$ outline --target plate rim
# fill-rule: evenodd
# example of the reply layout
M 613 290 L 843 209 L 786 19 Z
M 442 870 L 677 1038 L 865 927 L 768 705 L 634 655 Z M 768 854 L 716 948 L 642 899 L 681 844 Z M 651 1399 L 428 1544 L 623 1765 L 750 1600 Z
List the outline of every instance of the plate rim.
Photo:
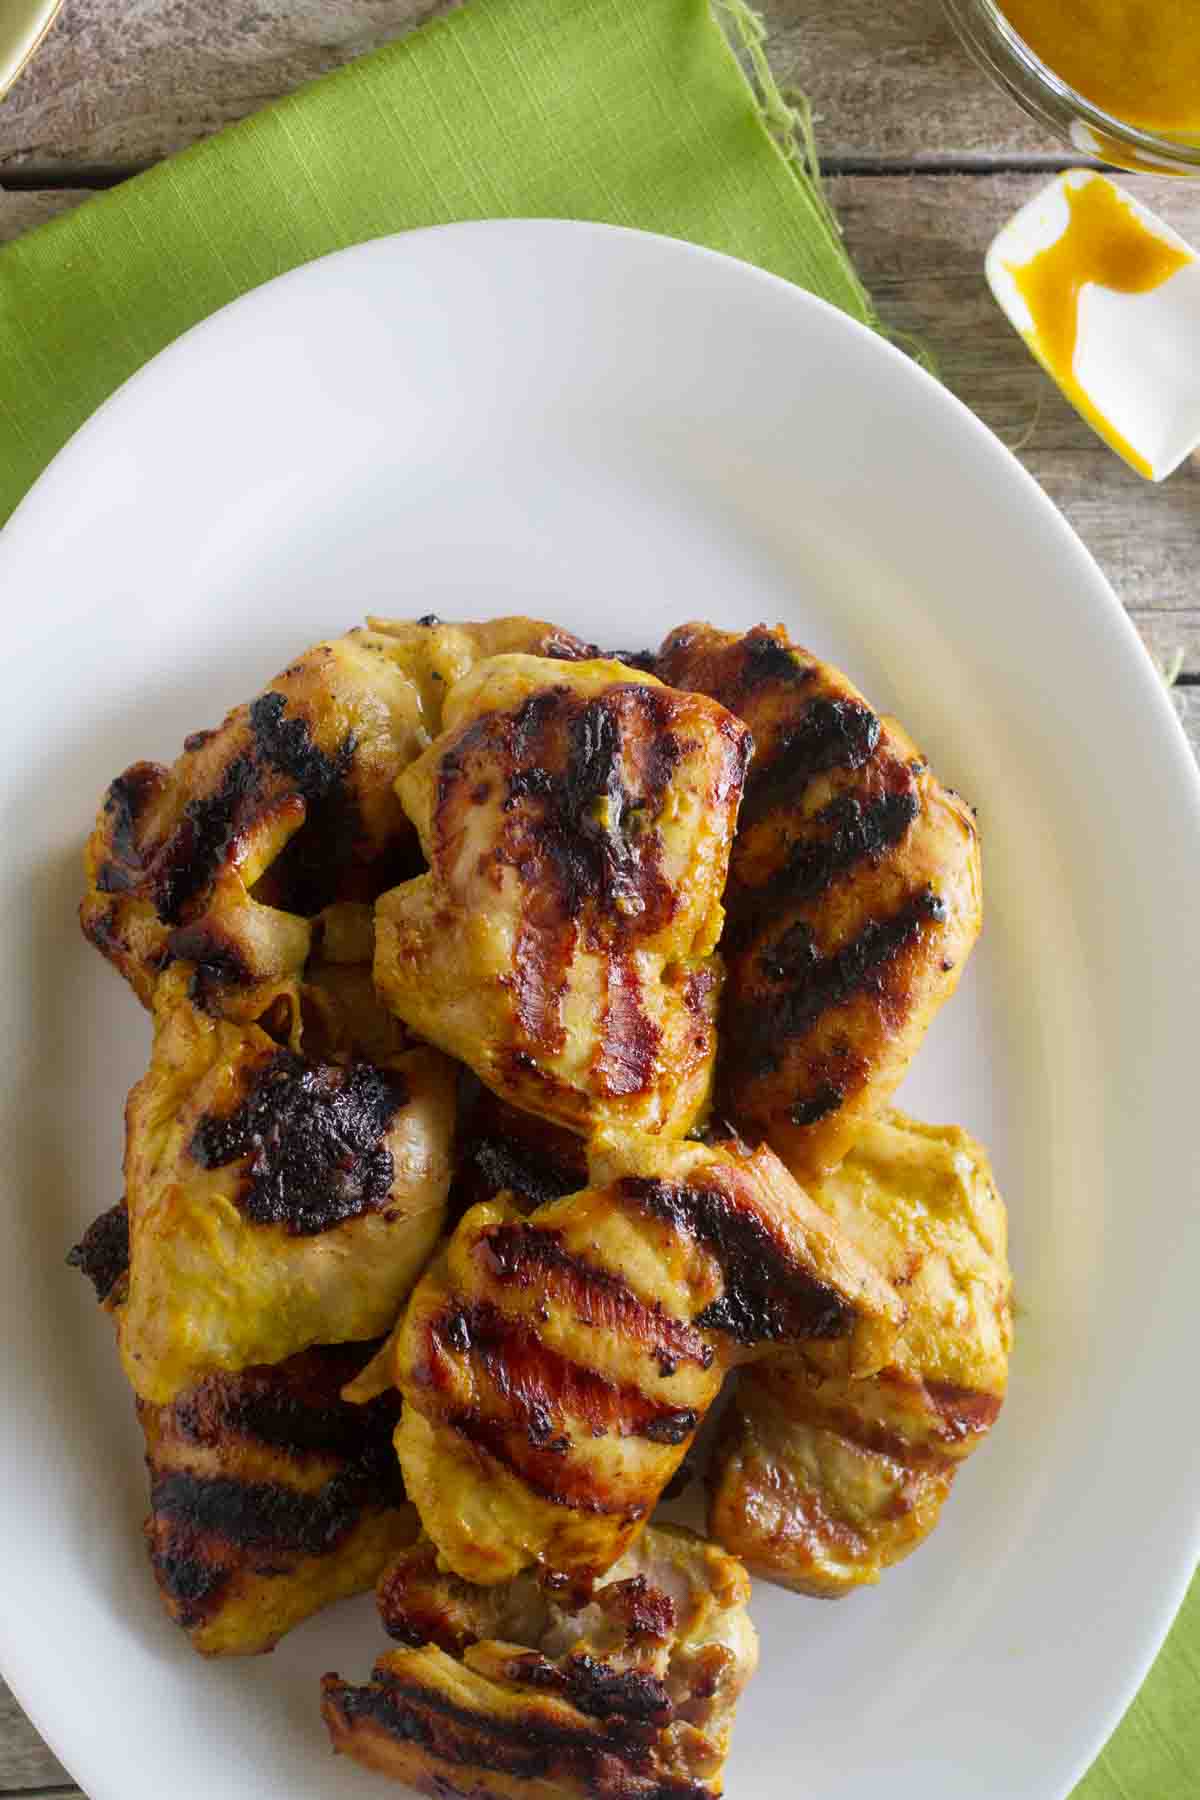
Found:
M 178 356 L 193 352 L 206 335 L 228 328 L 228 320 L 274 300 L 279 293 L 317 278 L 328 265 L 371 259 L 389 249 L 444 237 L 485 240 L 522 232 L 651 243 L 665 252 L 737 270 L 748 281 L 785 295 L 802 309 L 810 307 L 895 367 L 902 368 L 920 391 L 946 406 L 998 467 L 1017 477 L 1026 494 L 1093 588 L 1110 624 L 1119 632 L 1145 675 L 1154 672 L 1150 657 L 1116 591 L 1077 531 L 1016 455 L 979 416 L 931 372 L 904 352 L 887 332 L 873 329 L 818 295 L 758 265 L 686 239 L 609 222 L 533 215 L 448 222 L 383 234 L 311 258 L 234 297 L 162 347 L 106 397 L 60 447 L 0 528 L 0 551 L 15 526 L 24 531 L 52 482 L 62 478 L 62 465 L 87 451 L 92 433 L 104 427 L 110 413 Z M 1186 780 L 1190 777 L 1197 817 L 1200 821 L 1200 768 L 1163 683 L 1158 677 L 1145 686 L 1158 727 L 1165 727 Z
M 1193 825 L 1200 845 L 1200 770 L 1174 707 L 1124 606 L 1082 539 L 1034 478 L 988 426 L 953 393 L 885 337 L 823 299 L 758 266 L 690 241 L 603 222 L 533 217 L 477 220 L 429 226 L 369 239 L 300 264 L 233 299 L 161 349 L 107 397 L 63 445 L 24 496 L 0 532 L 0 568 L 12 539 L 34 528 L 60 480 L 71 478 L 72 464 L 90 455 L 92 442 L 143 384 L 159 381 L 174 360 L 194 356 L 207 337 L 229 329 L 229 321 L 278 304 L 280 292 L 324 278 L 325 264 L 365 263 L 390 251 L 448 235 L 481 243 L 531 231 L 551 237 L 586 236 L 598 239 L 649 241 L 667 256 L 727 266 L 750 284 L 775 290 L 796 307 L 798 317 L 814 308 L 860 344 L 870 345 L 866 355 L 883 357 L 974 440 L 1004 481 L 1016 476 L 1026 504 L 1036 510 L 1076 570 L 1089 607 L 1100 606 L 1105 623 L 1121 643 L 1126 675 L 1137 682 L 1148 736 L 1156 740 L 1157 752 L 1170 760 L 1190 801 Z M 1200 1552 L 1200 1497 L 1195 1496 L 1190 1548 L 1145 1615 L 1142 1648 L 1132 1659 L 1118 1699 L 1098 1712 L 1063 1799 L 1094 1763 L 1144 1683 L 1186 1595 Z M 52 1746 L 54 1726 L 43 1730 L 39 1697 L 25 1692 L 15 1647 L 20 1634 L 0 1620 L 0 1666 L 18 1703 Z

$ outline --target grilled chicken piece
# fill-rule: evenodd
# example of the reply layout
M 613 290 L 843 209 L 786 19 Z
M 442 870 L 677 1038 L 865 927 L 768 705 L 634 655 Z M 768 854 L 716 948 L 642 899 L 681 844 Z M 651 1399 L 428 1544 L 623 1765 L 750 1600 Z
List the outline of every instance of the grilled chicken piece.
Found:
M 888 1102 L 938 1008 L 951 995 L 982 922 L 978 835 L 970 809 L 940 783 L 897 722 L 877 717 L 846 677 L 763 626 L 741 636 L 690 623 L 669 635 L 654 666 L 664 681 L 711 695 L 749 724 L 757 747 L 747 780 L 725 896 L 728 917 L 720 948 L 727 970 L 720 1021 L 717 1108 L 748 1137 L 765 1137 L 802 1183 L 834 1167 L 863 1122 Z
M 980 1443 L 1001 1409 L 1012 1333 L 1005 1214 L 982 1147 L 958 1128 L 926 1126 L 894 1112 L 866 1125 L 838 1170 L 812 1189 L 813 1199 L 904 1296 L 909 1314 L 891 1361 L 871 1379 L 849 1380 L 830 1364 L 819 1345 L 744 1373 L 713 1459 L 710 1531 L 757 1574 L 801 1591 L 833 1597 L 879 1579 L 880 1570 L 908 1555 L 932 1530 L 961 1461 Z
M 110 785 L 85 853 L 86 891 L 80 918 L 88 939 L 122 972 L 148 1007 L 162 968 L 182 960 L 195 975 L 195 998 L 228 1017 L 254 1016 L 259 985 L 299 974 L 309 953 L 312 917 L 334 902 L 372 902 L 377 894 L 420 867 L 414 833 L 394 792 L 395 777 L 440 731 L 444 686 L 497 647 L 536 649 L 556 658 L 584 655 L 588 647 L 540 621 L 515 618 L 455 627 L 381 624 L 380 630 L 357 630 L 306 651 L 249 704 L 234 708 L 218 729 L 193 733 L 173 767 L 137 762 Z
M 631 1800 L 707 1800 L 720 1793 L 736 1703 L 757 1661 L 757 1639 L 747 1613 L 749 1584 L 739 1564 L 686 1531 L 651 1527 L 612 1570 L 587 1607 L 572 1614 L 523 1576 L 504 1588 L 481 1589 L 439 1572 L 427 1541 L 402 1555 L 379 1583 L 380 1608 L 389 1632 L 410 1647 L 381 1656 L 369 1686 L 352 1687 L 333 1675 L 325 1676 L 323 1711 L 335 1748 L 430 1795 L 470 1794 L 480 1800 L 559 1800 L 605 1795 Z
M 392 789 L 396 774 L 427 742 L 416 685 L 379 639 L 355 632 L 307 651 L 252 702 L 234 709 L 217 730 L 194 733 L 173 767 L 139 762 L 111 783 L 85 854 L 87 888 L 80 915 L 86 936 L 119 968 L 148 1007 L 161 969 L 177 960 L 195 968 L 197 995 L 217 1009 L 236 1015 L 248 989 L 299 973 L 310 951 L 310 917 L 334 901 L 368 901 L 415 860 L 412 832 Z
M 128 1289 L 129 1248 L 129 1224 L 127 1207 L 123 1199 L 99 1215 L 68 1254 L 66 1263 L 76 1268 L 92 1283 L 98 1304 L 111 1315 L 126 1300 Z
M 454 1225 L 472 1206 L 504 1196 L 522 1213 L 587 1186 L 588 1170 L 585 1144 L 575 1133 L 508 1105 L 485 1088 L 480 1088 L 469 1104 L 460 1108 L 455 1154 L 455 1170 L 447 1211 Z
M 163 1407 L 138 1402 L 150 1476 L 150 1512 L 145 1529 L 152 1565 L 167 1612 L 187 1631 L 194 1648 L 208 1656 L 268 1652 L 288 1630 L 327 1605 L 371 1586 L 387 1562 L 417 1535 L 417 1514 L 406 1503 L 391 1441 L 398 1408 L 395 1395 L 384 1395 L 365 1407 L 346 1404 L 338 1395 L 374 1346 L 352 1344 L 309 1349 L 278 1364 L 207 1377 Z
M 391 1342 L 392 1374 L 405 1402 L 395 1441 L 409 1494 L 448 1566 L 465 1579 L 487 1585 L 507 1581 L 529 1565 L 582 1591 L 632 1545 L 688 1448 L 729 1367 L 780 1343 L 828 1339 L 831 1366 L 866 1373 L 887 1361 L 904 1310 L 895 1294 L 804 1195 L 769 1150 L 613 1137 L 595 1146 L 591 1187 L 522 1214 L 507 1198 L 473 1207 L 417 1286 Z
M 279 1044 L 260 1027 L 213 1018 L 183 999 L 166 997 L 156 1009 L 156 1035 L 149 1071 L 131 1092 L 127 1108 L 126 1185 L 132 1248 L 128 1298 L 120 1313 L 119 1343 L 126 1372 L 140 1398 L 161 1406 L 208 1373 L 281 1360 L 311 1345 L 374 1338 L 387 1331 L 440 1233 L 451 1171 L 455 1070 L 428 1048 L 408 1051 L 379 1064 L 349 1058 L 330 1060 Z
M 670 1136 L 685 1134 L 707 1104 L 715 1045 L 716 968 L 711 955 L 723 918 L 720 901 L 750 738 L 742 725 L 703 696 L 675 693 L 642 673 L 603 660 L 563 666 L 514 654 L 481 662 L 445 701 L 445 733 L 401 778 L 397 788 L 419 832 L 431 872 L 384 895 L 377 905 L 376 983 L 383 998 L 413 1030 L 467 1063 L 501 1098 L 586 1135 L 606 1122 Z
M 377 1345 L 349 1344 L 308 1349 L 279 1364 L 206 1377 L 162 1407 L 136 1402 L 147 1445 L 151 1511 L 144 1527 L 152 1566 L 166 1609 L 203 1655 L 269 1652 L 286 1632 L 322 1607 L 370 1586 L 399 1550 L 415 1541 L 420 1523 L 405 1498 L 391 1439 L 400 1407 L 393 1391 L 365 1406 L 348 1405 L 339 1395 Z M 127 1212 L 123 1202 L 99 1216 L 67 1259 L 92 1281 L 102 1308 L 118 1320 L 127 1290 L 129 1249 Z
M 575 662 L 593 659 L 598 649 L 552 623 L 514 615 L 480 623 L 447 623 L 430 614 L 416 621 L 369 616 L 367 623 L 372 634 L 388 639 L 393 653 L 417 683 L 431 738 L 442 729 L 442 710 L 447 693 L 480 662 L 498 655 L 523 654 L 558 661 Z

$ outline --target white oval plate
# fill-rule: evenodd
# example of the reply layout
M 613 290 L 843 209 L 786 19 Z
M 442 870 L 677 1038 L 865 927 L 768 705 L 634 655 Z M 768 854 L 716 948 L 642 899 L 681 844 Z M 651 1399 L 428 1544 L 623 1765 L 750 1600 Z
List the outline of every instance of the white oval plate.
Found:
M 778 620 L 904 719 L 943 774 L 978 804 L 986 846 L 988 929 L 958 997 L 939 1019 L 904 1091 L 912 1110 L 965 1123 L 991 1143 L 1011 1212 L 1021 1315 L 1010 1399 L 991 1441 L 965 1470 L 935 1538 L 879 1588 L 834 1607 L 757 1587 L 762 1667 L 742 1706 L 728 1778 L 730 1800 L 1060 1800 L 1098 1749 L 1148 1666 L 1189 1577 L 1197 1547 L 1200 1192 L 1195 1139 L 1200 782 L 1173 712 L 1120 607 L 1070 530 L 1009 455 L 960 405 L 891 348 L 828 308 L 761 272 L 686 246 L 598 226 L 496 222 L 385 239 L 309 266 L 251 295 L 190 334 L 130 382 L 65 449 L 0 538 L 8 679 L 0 762 L 10 786 L 0 976 L 8 1134 L 0 1302 L 8 1343 L 0 1373 L 0 1648 L 15 1693 L 93 1800 L 293 1800 L 387 1793 L 382 1781 L 328 1756 L 315 1693 L 323 1669 L 365 1678 L 383 1638 L 366 1597 L 309 1623 L 264 1661 L 202 1663 L 160 1613 L 140 1545 L 141 1447 L 103 1320 L 62 1254 L 120 1188 L 121 1100 L 147 1055 L 146 1020 L 75 929 L 79 848 L 106 780 L 136 757 L 172 758 L 185 731 L 215 722 L 305 644 L 375 611 L 467 617 L 514 611 L 545 615 L 614 646 L 642 646 L 692 616 L 735 626 Z

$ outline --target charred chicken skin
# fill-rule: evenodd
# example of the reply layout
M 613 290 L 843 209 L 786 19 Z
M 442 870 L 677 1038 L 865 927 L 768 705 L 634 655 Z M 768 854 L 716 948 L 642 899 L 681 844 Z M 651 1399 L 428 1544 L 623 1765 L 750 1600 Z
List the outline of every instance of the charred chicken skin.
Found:
M 430 1795 L 469 1794 L 480 1800 L 586 1800 L 601 1795 L 630 1800 L 708 1800 L 720 1794 L 736 1702 L 757 1661 L 757 1639 L 745 1609 L 750 1588 L 740 1564 L 686 1531 L 651 1527 L 617 1564 L 586 1606 L 573 1611 L 523 1576 L 502 1587 L 482 1589 L 438 1571 L 436 1555 L 426 1540 L 401 1555 L 380 1581 L 379 1602 L 386 1629 L 406 1647 L 382 1655 L 369 1685 L 354 1687 L 332 1675 L 325 1677 L 323 1711 L 335 1748 Z
M 311 1345 L 370 1339 L 387 1331 L 441 1231 L 451 1170 L 455 1075 L 447 1060 L 429 1049 L 409 1050 L 380 1065 L 352 1058 L 331 1061 L 282 1044 L 260 1027 L 214 1018 L 185 1000 L 162 999 L 149 1071 L 132 1091 L 127 1105 L 126 1190 L 131 1246 L 127 1297 L 120 1310 L 118 1340 L 125 1371 L 140 1399 L 162 1406 L 206 1374 L 281 1360 Z
M 587 1186 L 588 1175 L 587 1150 L 583 1141 L 570 1130 L 510 1106 L 482 1087 L 469 1099 L 460 1103 L 455 1149 L 455 1171 L 448 1204 L 449 1219 L 454 1225 L 470 1207 L 505 1196 L 509 1203 L 523 1213 Z
M 720 947 L 727 973 L 721 1008 L 716 1105 L 747 1137 L 766 1139 L 802 1183 L 834 1168 L 862 1123 L 889 1101 L 936 1011 L 951 995 L 981 926 L 981 881 L 978 836 L 970 808 L 941 785 L 898 723 L 878 716 L 843 674 L 763 626 L 739 636 L 692 623 L 668 636 L 654 666 L 670 684 L 710 694 L 749 725 L 755 741 L 724 898 L 727 920 Z
M 911 1553 L 933 1529 L 961 1462 L 982 1442 L 1003 1404 L 1012 1331 L 1005 1212 L 982 1147 L 959 1128 L 926 1126 L 893 1111 L 865 1126 L 838 1170 L 812 1189 L 813 1200 L 904 1297 L 908 1314 L 891 1359 L 871 1379 L 847 1380 L 815 1344 L 743 1373 L 713 1458 L 709 1530 L 756 1574 L 805 1592 L 833 1598 L 879 1579 L 880 1571 Z
M 614 1136 L 593 1146 L 592 1186 L 523 1214 L 505 1198 L 472 1207 L 416 1287 L 387 1353 L 405 1404 L 395 1439 L 408 1493 L 448 1567 L 483 1586 L 508 1580 L 529 1566 L 583 1588 L 629 1548 L 682 1460 L 729 1367 L 780 1345 L 815 1339 L 828 1343 L 831 1367 L 864 1374 L 887 1362 L 904 1311 L 896 1295 L 793 1182 L 770 1151 Z
M 215 730 L 193 733 L 173 767 L 138 762 L 111 784 L 87 846 L 81 924 L 154 1016 L 152 1062 L 126 1106 L 125 1193 L 71 1252 L 112 1319 L 147 1447 L 150 1561 L 167 1611 L 204 1655 L 261 1653 L 320 1607 L 374 1583 L 391 1648 L 360 1687 L 326 1675 L 322 1709 L 335 1750 L 429 1793 L 487 1800 L 716 1800 L 737 1699 L 757 1660 L 745 1569 L 814 1596 L 843 1595 L 909 1554 L 933 1528 L 961 1462 L 987 1434 L 1004 1397 L 1012 1322 L 1005 1216 L 984 1152 L 964 1131 L 920 1125 L 887 1107 L 934 1014 L 953 991 L 980 927 L 980 847 L 971 810 L 938 782 L 913 742 L 839 673 L 766 626 L 739 635 L 685 624 L 654 653 L 616 658 L 542 620 L 450 625 L 382 618 L 307 651 Z M 650 1521 L 729 1375 L 735 1386 L 708 1472 L 710 1542 Z
M 396 777 L 438 734 L 445 686 L 498 647 L 528 649 L 569 660 L 590 648 L 540 621 L 512 617 L 479 625 L 399 624 L 355 631 L 307 650 L 250 703 L 234 709 L 217 729 L 193 733 L 173 767 L 137 762 L 110 785 L 85 852 L 86 890 L 80 913 L 84 932 L 149 1006 L 161 970 L 181 961 L 194 973 L 194 998 L 228 1016 L 254 1016 L 259 985 L 298 975 L 313 945 L 312 919 L 336 902 L 366 902 L 420 865 L 414 833 L 393 790 Z
M 400 777 L 399 794 L 420 835 L 430 872 L 382 896 L 377 907 L 376 982 L 382 997 L 412 1030 L 462 1060 L 502 1099 L 586 1135 L 607 1123 L 671 1136 L 686 1133 L 709 1101 L 718 970 L 711 954 L 723 919 L 720 900 L 750 740 L 744 727 L 705 696 L 677 693 L 639 672 L 605 660 L 566 665 L 510 654 L 482 662 L 452 689 L 445 703 L 443 736 Z

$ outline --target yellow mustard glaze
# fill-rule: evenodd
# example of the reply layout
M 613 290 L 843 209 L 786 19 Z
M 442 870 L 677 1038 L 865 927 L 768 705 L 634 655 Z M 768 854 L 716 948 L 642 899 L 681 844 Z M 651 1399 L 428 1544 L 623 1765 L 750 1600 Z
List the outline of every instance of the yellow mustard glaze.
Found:
M 1097 177 L 1080 186 L 1063 188 L 1070 214 L 1068 226 L 1058 239 L 1023 264 L 1005 264 L 1034 320 L 1032 334 L 1026 334 L 1031 348 L 1080 413 L 1140 473 L 1151 479 L 1152 469 L 1100 412 L 1074 374 L 1080 297 L 1083 287 L 1091 282 L 1123 294 L 1153 291 L 1192 259 L 1148 229 L 1110 182 Z
M 1003 12 L 1034 54 L 1087 101 L 1127 124 L 1164 135 L 1200 139 L 1200 11 L 1195 0 L 997 0 Z

